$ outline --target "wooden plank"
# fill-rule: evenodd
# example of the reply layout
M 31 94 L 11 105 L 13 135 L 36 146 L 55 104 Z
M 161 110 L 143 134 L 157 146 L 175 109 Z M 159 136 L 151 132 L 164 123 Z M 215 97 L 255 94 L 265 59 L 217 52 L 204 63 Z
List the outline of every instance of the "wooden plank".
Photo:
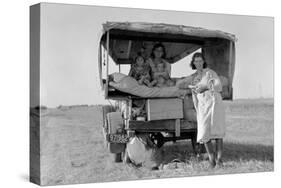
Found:
M 178 98 L 171 98 L 169 99 L 148 99 L 147 102 L 147 115 L 148 121 L 154 120 L 169 119 L 182 119 L 183 117 L 183 100 Z
M 180 136 L 180 119 L 176 119 L 175 126 L 175 136 L 178 137 Z
M 180 136 L 175 138 L 176 137 L 164 137 L 163 140 L 164 142 L 173 141 L 176 139 L 177 140 L 194 139 L 192 138 L 196 137 L 197 131 L 196 129 L 192 129 L 188 132 L 181 132 L 181 135 Z
M 129 123 L 128 129 L 140 131 L 175 131 L 175 125 L 176 121 L 174 120 L 166 120 L 148 121 L 140 121 L 131 120 Z M 197 126 L 195 122 L 191 122 L 186 120 L 180 120 L 180 127 L 181 131 L 195 129 L 197 128 Z
M 117 62 L 116 60 L 115 63 L 120 64 L 132 64 L 134 62 L 132 58 L 124 59 L 126 58 L 117 58 Z

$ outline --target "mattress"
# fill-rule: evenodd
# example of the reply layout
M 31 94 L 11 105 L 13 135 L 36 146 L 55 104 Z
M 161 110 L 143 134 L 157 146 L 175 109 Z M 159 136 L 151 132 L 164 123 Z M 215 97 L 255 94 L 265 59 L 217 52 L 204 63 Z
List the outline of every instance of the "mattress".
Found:
M 161 88 L 157 87 L 153 87 L 151 88 L 144 85 L 139 85 L 137 81 L 133 78 L 127 75 L 120 73 L 114 73 L 110 75 L 110 80 L 109 85 L 114 88 L 122 92 L 124 92 L 133 95 L 145 98 L 160 98 L 177 97 L 181 97 L 191 93 L 191 89 L 185 89 L 179 86 L 182 80 L 178 80 L 177 84 L 175 86 L 171 87 L 165 87 Z M 219 76 L 221 81 L 222 87 L 222 91 L 221 93 L 223 98 L 228 97 L 229 95 L 228 83 L 228 79 L 227 78 L 223 76 Z
M 133 78 L 124 74 L 120 73 L 114 73 L 110 75 L 110 80 L 109 85 L 114 88 L 120 91 L 131 94 L 137 96 L 147 98 L 155 98 L 176 97 L 181 97 L 191 93 L 190 89 L 179 89 L 179 88 L 175 86 L 171 87 L 165 87 L 161 88 L 157 87 L 153 87 L 151 88 L 144 85 L 139 85 L 137 81 Z

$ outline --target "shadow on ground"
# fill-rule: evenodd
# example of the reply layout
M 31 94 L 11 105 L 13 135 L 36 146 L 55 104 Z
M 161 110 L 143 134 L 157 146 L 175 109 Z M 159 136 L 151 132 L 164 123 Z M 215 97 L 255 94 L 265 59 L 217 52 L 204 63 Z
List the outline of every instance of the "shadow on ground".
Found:
M 252 161 L 252 160 L 264 162 L 267 161 L 273 162 L 273 146 L 261 145 L 254 144 L 234 143 L 226 143 L 228 142 L 224 143 L 224 147 L 223 160 L 226 162 L 231 161 L 235 162 L 246 161 Z M 188 163 L 193 160 L 194 160 L 195 156 L 190 143 L 186 142 L 184 143 L 180 143 L 165 145 L 161 149 L 160 153 L 162 153 L 164 157 L 160 158 L 157 158 L 158 162 L 161 163 L 166 164 L 173 161 L 179 161 Z

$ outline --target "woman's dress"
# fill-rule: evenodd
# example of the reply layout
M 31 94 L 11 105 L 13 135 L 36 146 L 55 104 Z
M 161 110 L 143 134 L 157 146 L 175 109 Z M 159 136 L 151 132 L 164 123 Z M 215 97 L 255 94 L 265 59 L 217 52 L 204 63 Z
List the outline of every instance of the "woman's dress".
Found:
M 207 86 L 209 89 L 201 93 L 197 93 L 193 91 L 192 94 L 194 104 L 197 114 L 197 142 L 201 143 L 205 143 L 212 139 L 219 138 L 223 138 L 225 135 L 225 112 L 220 92 L 222 91 L 222 87 L 221 82 L 217 74 L 212 70 L 208 68 L 204 68 L 201 74 L 198 71 L 190 76 L 185 78 L 180 87 L 185 87 L 188 85 L 200 85 Z

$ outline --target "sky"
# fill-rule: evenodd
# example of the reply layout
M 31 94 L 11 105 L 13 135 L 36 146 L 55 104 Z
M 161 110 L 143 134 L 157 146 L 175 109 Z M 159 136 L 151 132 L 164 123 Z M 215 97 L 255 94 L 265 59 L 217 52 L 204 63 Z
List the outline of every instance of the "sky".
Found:
M 274 19 L 270 17 L 246 16 L 219 14 L 209 14 L 174 11 L 165 11 L 107 7 L 72 5 L 43 3 L 41 9 L 41 27 L 40 70 L 40 86 L 41 104 L 51 107 L 62 105 L 89 104 L 102 104 L 107 103 L 99 86 L 98 65 L 98 48 L 100 37 L 102 33 L 102 24 L 107 21 L 132 22 L 144 22 L 163 23 L 198 27 L 202 27 L 207 29 L 220 30 L 234 34 L 238 40 L 236 43 L 236 59 L 234 79 L 233 83 L 234 93 L 234 99 L 241 98 L 246 98 L 273 97 L 274 85 L 273 81 L 274 55 Z M 191 73 L 188 65 L 190 61 L 190 56 L 180 62 L 172 65 L 172 74 L 179 75 L 187 75 Z

